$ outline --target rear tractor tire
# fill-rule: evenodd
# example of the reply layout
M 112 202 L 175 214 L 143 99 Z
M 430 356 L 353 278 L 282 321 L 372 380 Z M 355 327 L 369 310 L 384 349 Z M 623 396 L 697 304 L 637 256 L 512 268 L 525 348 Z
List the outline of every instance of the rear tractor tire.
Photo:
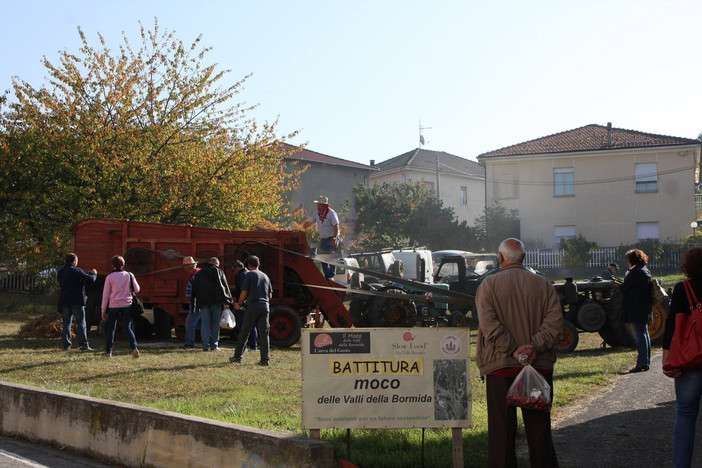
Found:
M 668 316 L 669 310 L 670 300 L 666 298 L 654 307 L 652 312 L 653 316 L 652 322 L 648 326 L 648 330 L 651 343 L 653 345 L 661 344 L 665 330 L 665 322 Z

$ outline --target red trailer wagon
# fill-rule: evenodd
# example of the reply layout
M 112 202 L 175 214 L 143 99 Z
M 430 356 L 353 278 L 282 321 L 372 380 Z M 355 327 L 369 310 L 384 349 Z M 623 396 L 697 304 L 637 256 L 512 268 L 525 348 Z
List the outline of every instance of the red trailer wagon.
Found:
M 234 284 L 233 260 L 244 260 L 251 255 L 259 256 L 262 270 L 270 277 L 274 296 L 271 302 L 271 345 L 288 348 L 299 341 L 302 326 L 309 326 L 313 321 L 313 315 L 318 308 L 331 325 L 337 327 L 351 327 L 352 319 L 343 302 L 343 293 L 309 286 L 330 286 L 309 256 L 310 250 L 303 231 L 235 231 L 123 220 L 93 218 L 80 221 L 72 227 L 72 248 L 85 268 L 96 268 L 102 278 L 112 271 L 111 258 L 115 255 L 122 255 L 126 262 L 126 269 L 134 274 L 142 288 L 139 294 L 147 309 L 153 309 L 153 324 L 143 318 L 137 323 L 137 327 L 152 327 L 159 339 L 171 338 L 173 328 L 178 339 L 184 339 L 184 324 L 189 309 L 184 291 L 188 274 L 182 266 L 182 259 L 187 256 L 193 257 L 202 265 L 211 257 L 217 257 L 232 289 Z

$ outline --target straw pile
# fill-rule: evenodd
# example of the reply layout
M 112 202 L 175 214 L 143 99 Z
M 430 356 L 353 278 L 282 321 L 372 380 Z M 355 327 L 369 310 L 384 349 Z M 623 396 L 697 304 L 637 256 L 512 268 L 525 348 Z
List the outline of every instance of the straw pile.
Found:
M 31 320 L 21 327 L 18 333 L 20 337 L 31 338 L 38 338 L 55 339 L 61 337 L 62 329 L 62 317 L 55 313 L 48 313 Z

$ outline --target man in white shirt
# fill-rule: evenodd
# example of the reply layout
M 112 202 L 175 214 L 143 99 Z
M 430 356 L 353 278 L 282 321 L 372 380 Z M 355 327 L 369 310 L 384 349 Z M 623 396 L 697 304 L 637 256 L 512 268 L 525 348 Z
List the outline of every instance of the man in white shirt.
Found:
M 317 200 L 313 201 L 317 204 L 317 210 L 307 222 L 303 223 L 303 227 L 307 228 L 316 222 L 319 231 L 320 241 L 318 253 L 325 254 L 332 254 L 336 252 L 338 243 L 339 227 L 339 220 L 337 214 L 329 205 L 329 199 L 325 196 L 319 196 Z M 336 267 L 332 264 L 322 263 L 323 271 L 326 279 L 330 279 L 334 277 L 336 273 Z

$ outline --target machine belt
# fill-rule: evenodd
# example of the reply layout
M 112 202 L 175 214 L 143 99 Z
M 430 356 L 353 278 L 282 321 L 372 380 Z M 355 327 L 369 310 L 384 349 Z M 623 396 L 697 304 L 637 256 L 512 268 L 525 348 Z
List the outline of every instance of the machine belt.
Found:
M 352 271 L 372 275 L 378 278 L 405 286 L 411 287 L 437 295 L 437 298 L 432 298 L 430 302 L 440 303 L 463 304 L 470 304 L 474 302 L 475 297 L 472 295 L 440 288 L 427 284 L 393 276 L 383 273 L 358 267 L 349 266 L 341 263 L 324 261 L 301 253 L 255 240 L 251 240 L 244 243 L 260 244 L 270 248 L 279 250 L 290 254 L 307 258 L 317 263 L 327 263 L 342 267 Z M 389 294 L 376 291 L 372 291 L 357 289 L 350 290 L 345 288 L 337 288 L 313 285 L 303 284 L 303 286 L 325 289 L 330 289 L 354 294 L 379 295 Z M 151 275 L 160 272 L 182 268 L 182 265 L 176 266 L 148 272 L 136 276 Z M 157 253 L 162 253 L 164 252 L 144 247 L 140 247 L 141 249 Z M 400 295 L 394 294 L 385 297 L 399 297 Z M 408 294 L 418 295 L 411 292 Z
M 293 251 L 256 241 L 252 241 L 269 247 L 278 249 L 291 254 L 308 258 L 318 263 L 327 263 L 342 267 L 349 270 L 366 274 L 402 285 L 419 289 L 422 291 L 447 297 L 454 299 L 454 302 L 467 303 L 474 303 L 475 296 L 463 293 L 444 289 L 424 283 L 414 281 L 401 278 L 371 270 L 350 266 L 335 262 L 330 262 L 324 261 Z M 361 293 L 366 290 L 357 290 L 355 289 L 351 291 Z
M 388 298 L 404 300 L 410 299 L 415 302 L 422 302 L 422 296 L 419 294 L 414 294 L 410 292 L 401 294 L 381 291 L 369 290 L 364 290 L 341 288 L 328 286 L 312 285 L 300 283 L 289 283 L 298 286 L 303 286 L 309 288 L 314 288 L 342 292 L 344 292 L 348 295 L 354 295 L 354 294 Z M 432 295 L 428 300 L 430 303 L 436 303 L 465 304 L 466 302 L 459 299 L 455 299 L 444 296 L 440 296 Z M 427 300 L 425 296 L 424 301 Z

